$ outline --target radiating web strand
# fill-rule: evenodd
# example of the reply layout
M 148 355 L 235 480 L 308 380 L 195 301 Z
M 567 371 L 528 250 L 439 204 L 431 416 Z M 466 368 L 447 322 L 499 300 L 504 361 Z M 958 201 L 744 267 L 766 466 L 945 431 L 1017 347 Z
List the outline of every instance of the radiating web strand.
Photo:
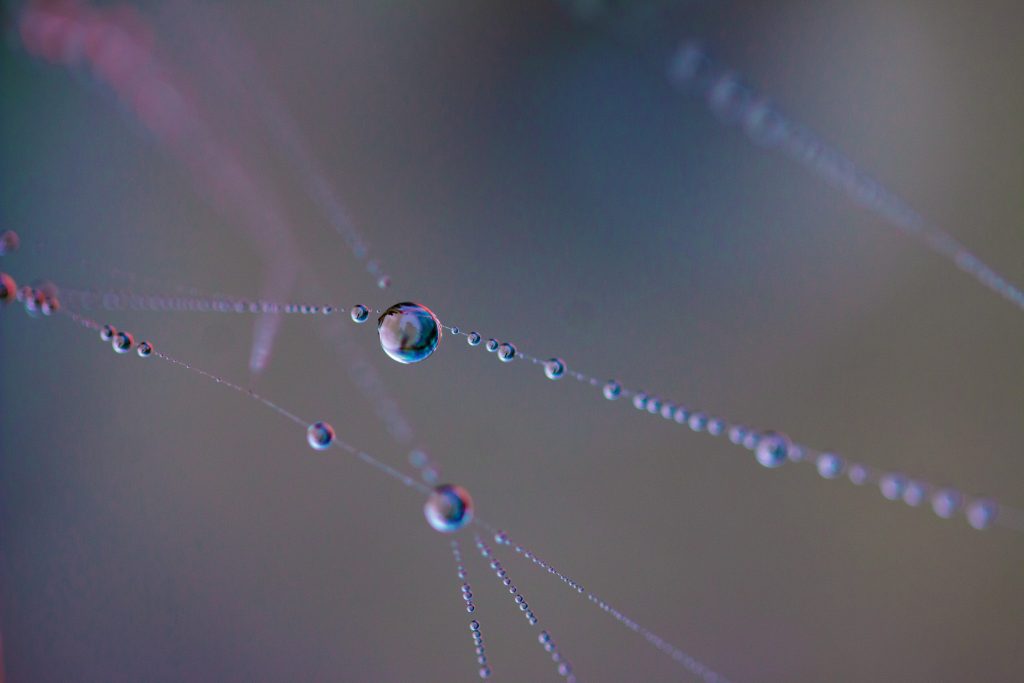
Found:
M 605 603 L 588 594 L 592 601 L 629 628 L 643 635 L 646 640 L 692 672 L 707 671 L 711 677 L 703 676 L 706 683 L 728 683 L 727 679 L 712 672 L 694 659 L 644 627 L 614 611 Z M 246 396 L 254 399 L 302 427 L 306 427 L 311 423 L 282 408 L 275 403 L 234 383 L 191 365 L 175 359 L 164 353 L 154 353 L 157 357 Z M 332 435 L 331 445 L 341 448 L 394 479 L 427 496 L 431 489 L 379 460 Z M 522 554 L 582 593 L 582 587 L 520 546 L 515 544 L 516 554 Z M 84 316 L 64 309 L 65 313 L 75 322 L 90 330 L 99 331 L 103 329 L 102 325 Z M 472 522 L 495 536 L 497 543 L 500 534 L 506 541 L 508 536 L 489 523 L 476 516 Z M 569 681 L 576 680 L 570 665 L 560 656 L 556 661 L 559 665 L 559 673 Z M 527 619 L 534 626 L 537 622 L 535 614 L 524 600 L 518 603 Z M 477 536 L 477 543 L 484 557 L 490 559 L 494 552 Z M 495 570 L 501 580 L 507 579 L 507 572 L 499 565 Z
M 152 355 L 175 366 L 191 371 L 204 378 L 258 401 L 275 412 L 305 429 L 311 423 L 294 414 L 252 390 L 244 388 L 230 381 L 157 350 Z M 365 452 L 360 450 L 340 439 L 334 438 L 330 444 L 342 449 L 392 478 L 424 495 L 428 495 L 432 489 Z M 62 309 L 73 321 L 90 330 L 99 331 L 104 327 L 95 321 L 67 309 Z
M 946 519 L 962 514 L 973 529 L 984 530 L 996 524 L 1011 531 L 1024 532 L 1024 511 L 1004 505 L 986 497 L 968 497 L 957 489 L 939 485 L 895 471 L 885 471 L 847 459 L 831 451 L 824 451 L 790 441 L 788 437 L 770 430 L 753 429 L 641 391 L 628 388 L 613 380 L 601 381 L 597 377 L 566 367 L 564 359 L 554 358 L 544 361 L 503 342 L 514 349 L 514 355 L 507 360 L 525 360 L 534 365 L 542 366 L 550 379 L 568 376 L 590 387 L 601 387 L 603 396 L 610 401 L 625 399 L 638 411 L 660 417 L 665 420 L 714 437 L 726 437 L 730 443 L 754 452 L 756 460 L 765 467 L 774 468 L 786 462 L 805 463 L 814 466 L 823 479 L 843 478 L 857 486 L 874 485 L 886 499 L 902 501 L 912 507 L 930 506 L 936 515 Z M 776 439 L 780 444 L 781 459 L 761 458 L 766 438 Z M 470 341 L 483 337 L 476 331 L 465 332 L 462 327 L 444 325 L 445 329 Z M 548 371 L 549 364 L 556 363 L 559 369 L 557 376 Z M 895 479 L 895 487 L 887 484 Z M 470 343 L 471 348 L 478 344 Z
M 668 63 L 668 80 L 674 87 L 692 91 L 704 98 L 707 106 L 718 119 L 729 125 L 739 125 L 754 144 L 764 148 L 774 148 L 898 230 L 920 241 L 985 287 L 1024 311 L 1024 292 L 984 263 L 951 235 L 926 219 L 904 200 L 860 168 L 842 152 L 826 143 L 806 127 L 787 118 L 765 96 L 746 84 L 734 70 L 717 65 L 696 41 L 686 41 L 674 52 Z
M 524 615 L 531 626 L 537 626 L 539 621 L 532 609 L 507 572 L 486 542 L 483 541 L 479 535 L 475 535 L 475 543 L 482 557 L 488 561 L 491 569 L 513 597 L 515 603 Z M 573 671 L 572 665 L 557 648 L 547 631 L 542 631 L 539 637 L 540 644 L 551 655 L 552 661 L 556 663 L 556 669 L 559 675 L 565 678 L 566 683 L 576 683 L 577 679 Z
M 457 576 L 461 582 L 461 593 L 467 612 L 473 614 L 476 610 L 472 590 L 463 561 L 460 545 L 458 539 L 451 539 L 451 549 L 455 563 Z M 475 650 L 479 667 L 478 673 L 481 678 L 489 678 L 492 672 L 488 663 L 484 646 L 479 622 L 474 618 L 470 623 L 470 628 L 475 645 Z
M 775 467 L 786 462 L 811 464 L 824 479 L 844 479 L 858 486 L 872 485 L 888 500 L 900 500 L 913 507 L 929 506 L 937 516 L 947 519 L 962 514 L 973 528 L 984 529 L 997 525 L 1012 531 L 1024 532 L 1024 511 L 981 497 L 970 497 L 954 488 L 939 485 L 895 471 L 886 471 L 847 459 L 831 451 L 824 451 L 790 441 L 785 437 L 785 452 L 779 462 L 757 460 L 767 467 Z M 601 387 L 605 398 L 611 400 L 626 398 L 638 410 L 715 437 L 726 436 L 731 443 L 756 453 L 763 436 L 774 432 L 754 429 L 623 386 L 612 380 L 603 382 L 596 377 L 567 367 L 561 358 L 553 358 L 546 361 L 518 349 L 513 344 L 494 341 L 494 347 L 503 361 L 524 360 L 543 368 L 550 380 L 568 376 L 591 387 Z M 108 309 L 130 308 L 136 310 L 242 313 L 278 312 L 298 314 L 330 313 L 345 307 L 332 305 L 288 304 L 229 297 L 199 297 L 142 295 L 129 292 L 109 292 L 99 293 L 72 289 L 67 291 L 76 303 L 98 305 Z M 450 334 L 471 340 L 480 337 L 479 333 L 441 323 Z M 369 311 L 382 312 L 378 309 L 356 304 L 350 317 L 359 322 L 367 320 Z M 438 472 L 436 467 L 417 466 L 427 484 L 435 483 Z M 367 312 L 356 317 L 356 309 Z M 556 363 L 557 375 L 551 368 Z
M 627 616 L 593 593 L 585 591 L 582 586 L 544 561 L 520 544 L 512 540 L 506 532 L 493 530 L 495 544 L 509 546 L 517 554 L 528 560 L 534 565 L 557 577 L 577 594 L 585 594 L 588 600 L 627 628 L 639 634 L 652 645 L 706 683 L 729 683 L 729 679 L 711 669 L 693 657 Z M 494 528 L 478 519 L 479 524 L 485 528 Z M 482 541 L 477 537 L 478 547 Z

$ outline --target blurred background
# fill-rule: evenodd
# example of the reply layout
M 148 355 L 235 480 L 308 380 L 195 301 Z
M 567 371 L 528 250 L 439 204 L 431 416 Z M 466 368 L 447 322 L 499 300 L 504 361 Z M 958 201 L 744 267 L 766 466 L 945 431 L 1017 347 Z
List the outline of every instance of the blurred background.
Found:
M 608 2 L 195 2 L 3 4 L 5 47 L 0 53 L 0 227 L 18 230 L 22 248 L 0 262 L 20 283 L 46 278 L 63 287 L 165 294 L 188 290 L 342 305 L 423 301 L 446 322 L 516 343 L 521 350 L 755 426 L 780 428 L 802 442 L 1021 506 L 1024 469 L 1024 318 L 1018 310 L 794 164 L 713 118 L 702 99 L 672 90 L 664 74 L 673 47 L 693 38 L 964 243 L 1013 283 L 1024 284 L 1024 42 L 1024 4 L 994 1 Z M 401 367 L 381 353 L 373 327 L 346 324 L 326 335 L 327 317 L 287 316 L 276 330 L 250 315 L 122 311 L 91 313 L 195 365 L 255 389 L 303 417 L 330 421 L 343 439 L 406 471 L 410 448 L 424 447 L 448 479 L 471 490 L 480 513 L 620 610 L 734 681 L 1017 681 L 1024 677 L 1024 538 L 1002 529 L 980 532 L 794 465 L 766 471 L 744 450 L 630 409 L 573 380 L 549 382 L 533 364 L 505 363 L 448 335 L 428 362 Z M 5 681 L 477 681 L 477 668 L 448 542 L 424 523 L 419 496 L 337 451 L 312 453 L 299 429 L 249 399 L 159 361 L 119 355 L 65 317 L 32 319 L 12 305 L 0 312 L 0 626 Z M 582 681 L 687 681 L 693 678 L 646 642 L 507 550 L 498 555 Z M 530 628 L 462 534 L 467 566 L 495 680 L 560 680 Z M 334 189 L 369 248 L 356 259 L 308 189 L 316 176 Z M 398 431 L 354 378 L 372 372 L 400 409 L 409 432 Z M 68 33 L 80 18 L 108 27 L 98 38 Z M 298 135 L 308 155 L 282 153 Z M 392 277 L 389 290 L 376 287 L 377 270 Z

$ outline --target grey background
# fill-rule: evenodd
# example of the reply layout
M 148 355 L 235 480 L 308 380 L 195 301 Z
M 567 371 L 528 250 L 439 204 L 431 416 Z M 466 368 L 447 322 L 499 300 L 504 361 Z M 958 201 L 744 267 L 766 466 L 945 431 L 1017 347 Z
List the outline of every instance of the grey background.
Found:
M 253 112 L 224 96 L 157 2 L 142 8 L 166 51 L 283 199 L 309 270 L 294 297 L 303 301 L 315 281 L 341 304 L 422 300 L 447 321 L 518 343 L 521 349 L 752 424 L 780 427 L 804 442 L 1021 505 L 1024 319 L 1018 311 L 782 158 L 756 148 L 664 83 L 662 51 L 676 38 L 700 37 L 793 115 L 831 140 L 1018 285 L 1024 282 L 1023 6 L 1015 2 L 887 2 L 693 3 L 672 8 L 651 23 L 614 14 L 587 24 L 553 3 L 225 3 L 224 11 L 258 51 L 265 77 L 286 103 L 396 285 L 382 293 L 355 263 L 261 136 Z M 336 451 L 314 455 L 295 426 L 245 398 L 159 361 L 118 356 L 66 318 L 32 320 L 11 306 L 0 312 L 0 623 L 8 681 L 351 681 L 476 680 L 468 628 L 447 543 L 424 524 L 419 497 Z M 371 326 L 352 329 L 351 345 L 371 359 L 446 477 L 472 490 L 480 512 L 633 618 L 736 681 L 1020 680 L 1024 539 L 1002 530 L 980 533 L 795 466 L 765 471 L 745 451 L 606 401 L 574 381 L 549 382 L 532 365 L 505 364 L 448 336 L 428 363 L 401 367 L 383 356 Z M 168 292 L 179 284 L 249 296 L 257 293 L 265 267 L 242 229 L 203 200 L 185 169 L 148 137 L 100 83 L 30 59 L 12 38 L 0 57 L 0 219 L 22 235 L 23 249 L 0 263 L 21 282 L 39 277 L 70 285 Z M 348 441 L 399 467 L 406 458 L 345 372 L 347 350 L 323 341 L 315 318 L 287 318 L 268 371 L 251 385 L 300 415 L 330 421 Z M 505 552 L 504 563 L 583 681 L 690 681 L 668 658 L 550 578 Z M 104 318 L 198 366 L 245 384 L 253 321 L 247 316 L 124 312 Z M 495 680 L 557 680 L 535 636 L 478 557 L 466 552 Z

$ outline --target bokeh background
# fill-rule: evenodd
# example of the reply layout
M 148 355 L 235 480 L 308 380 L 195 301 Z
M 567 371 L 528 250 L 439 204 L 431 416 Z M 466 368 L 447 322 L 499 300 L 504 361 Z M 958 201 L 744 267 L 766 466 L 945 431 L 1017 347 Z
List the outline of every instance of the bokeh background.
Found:
M 555 2 L 295 2 L 196 3 L 140 3 L 132 20 L 152 31 L 154 51 L 187 91 L 217 139 L 232 150 L 287 222 L 299 269 L 290 300 L 383 306 L 409 299 L 425 302 L 446 321 L 517 343 L 521 349 L 752 425 L 782 428 L 801 441 L 1021 506 L 1024 429 L 1024 320 L 1019 311 L 788 161 L 715 121 L 701 100 L 672 90 L 664 79 L 668 50 L 682 38 L 697 38 L 774 98 L 781 108 L 834 143 L 1017 284 L 1024 283 L 1024 42 L 1024 5 L 1010 0 L 620 3 L 579 6 Z M 409 446 L 397 443 L 349 375 L 353 354 L 369 359 L 444 476 L 472 490 L 479 512 L 635 619 L 735 681 L 1017 681 L 1024 677 L 1024 539 L 1004 530 L 980 533 L 797 466 L 765 471 L 743 450 L 637 412 L 573 381 L 550 382 L 532 364 L 508 364 L 448 337 L 427 363 L 400 367 L 381 354 L 371 325 L 327 339 L 322 318 L 290 316 L 282 323 L 267 370 L 251 377 L 252 316 L 121 311 L 95 314 L 182 359 L 256 389 L 304 417 L 329 420 L 349 442 L 405 469 Z M 6 681 L 476 681 L 472 647 L 447 541 L 426 526 L 419 497 L 338 451 L 314 455 L 298 429 L 252 401 L 159 361 L 118 355 L 65 317 L 32 320 L 13 306 L 0 312 L 0 628 Z M 188 157 L 147 126 L 107 81 L 30 55 L 18 36 L 25 3 L 7 2 L 0 65 L 0 220 L 22 236 L 22 249 L 0 263 L 21 282 L 43 277 L 64 286 L 174 294 L 180 286 L 253 297 L 266 285 L 271 263 L 242 210 L 219 206 Z M 557 582 L 506 552 L 504 563 L 583 681 L 691 681 L 683 669 Z M 259 75 L 286 107 L 395 285 L 381 292 L 330 227 L 269 140 L 246 81 L 229 78 L 200 50 L 195 15 L 208 38 L 229 30 L 257 54 Z M 487 652 L 497 680 L 558 680 L 534 633 L 477 556 L 466 552 Z

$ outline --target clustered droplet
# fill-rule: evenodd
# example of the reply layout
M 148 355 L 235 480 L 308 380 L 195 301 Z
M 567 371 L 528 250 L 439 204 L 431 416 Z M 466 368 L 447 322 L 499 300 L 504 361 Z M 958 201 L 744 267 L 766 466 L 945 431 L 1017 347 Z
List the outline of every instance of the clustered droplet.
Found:
M 457 531 L 467 525 L 473 518 L 474 507 L 472 499 L 468 491 L 460 486 L 451 484 L 440 484 L 431 492 L 424 506 L 424 514 L 427 521 L 434 530 L 444 533 L 451 533 Z
M 378 319 L 378 331 L 381 347 L 389 357 L 400 363 L 410 364 L 422 361 L 434 352 L 440 340 L 442 327 L 435 314 L 423 305 L 411 302 L 402 302 L 389 307 Z
M 13 299 L 23 303 L 26 313 L 33 317 L 37 317 L 41 314 L 45 316 L 49 316 L 59 311 L 61 307 L 58 289 L 52 282 L 43 281 L 31 286 L 26 285 L 18 289 L 12 277 L 5 274 L 0 274 L 0 299 L 5 303 L 11 301 L 13 291 Z
M 474 620 L 470 622 L 470 629 L 473 638 L 478 659 L 478 663 L 481 667 L 478 672 L 480 677 L 485 679 L 490 677 L 492 672 L 487 663 L 483 639 L 480 630 L 480 626 L 478 621 Z
M 308 443 L 310 447 L 316 450 L 324 450 L 331 446 L 335 437 L 335 433 L 330 424 L 322 421 L 318 421 L 308 426 L 306 434 Z

